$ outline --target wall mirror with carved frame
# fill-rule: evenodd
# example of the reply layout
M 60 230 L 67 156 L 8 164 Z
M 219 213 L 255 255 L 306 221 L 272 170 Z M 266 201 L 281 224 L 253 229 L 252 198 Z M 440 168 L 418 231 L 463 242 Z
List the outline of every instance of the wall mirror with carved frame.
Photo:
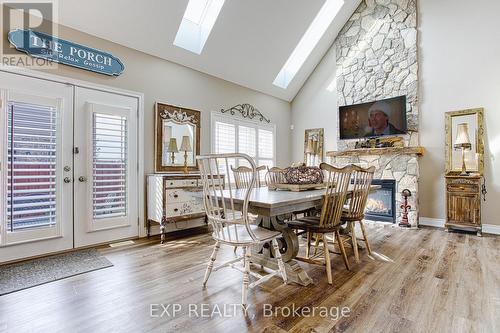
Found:
M 446 174 L 457 174 L 461 172 L 464 161 L 467 173 L 468 172 L 482 175 L 484 170 L 484 145 L 483 141 L 484 133 L 484 112 L 483 108 L 477 108 L 451 112 L 447 112 L 445 116 L 446 120 L 445 131 L 446 169 Z
M 196 155 L 200 154 L 200 138 L 201 116 L 200 111 L 193 110 L 171 105 L 160 103 L 156 103 L 155 114 L 155 172 L 162 172 L 197 171 Z M 184 167 L 186 161 L 187 168 Z
M 323 162 L 324 150 L 324 128 L 317 128 L 315 129 L 306 129 L 304 139 L 304 163 L 308 166 L 319 166 L 319 164 Z

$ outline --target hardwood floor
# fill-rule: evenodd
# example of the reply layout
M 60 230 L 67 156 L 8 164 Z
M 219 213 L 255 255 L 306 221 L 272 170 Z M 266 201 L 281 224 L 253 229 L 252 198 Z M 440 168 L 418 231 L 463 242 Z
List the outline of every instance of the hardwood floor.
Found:
M 242 273 L 228 268 L 211 274 L 206 291 L 201 286 L 206 264 L 212 249 L 213 240 L 206 234 L 168 241 L 162 246 L 155 242 L 142 241 L 131 247 L 101 249 L 102 253 L 113 263 L 113 267 L 54 282 L 0 297 L 0 332 L 181 332 L 357 332 L 500 332 L 500 237 L 488 235 L 478 239 L 475 234 L 449 233 L 435 229 L 405 230 L 368 224 L 367 228 L 375 258 L 368 258 L 365 250 L 360 250 L 361 264 L 355 264 L 350 251 L 352 270 L 347 272 L 340 256 L 333 255 L 333 286 L 328 285 L 324 267 L 302 264 L 315 283 L 311 286 L 283 285 L 280 278 L 274 278 L 250 291 L 248 317 L 243 316 L 241 309 L 231 307 L 240 301 Z M 282 307 L 316 308 L 316 317 L 289 315 Z M 169 316 L 163 313 L 163 307 L 154 304 L 181 304 L 182 309 L 174 317 L 172 305 L 168 308 Z M 348 315 L 334 320 L 335 309 L 341 311 L 345 306 L 351 310 Z M 220 257 L 229 258 L 233 256 L 233 249 L 221 246 Z M 269 317 L 270 311 L 263 311 L 264 306 L 271 307 L 278 315 Z M 331 313 L 325 316 L 320 307 L 331 308 Z M 214 311 L 214 317 L 207 318 Z

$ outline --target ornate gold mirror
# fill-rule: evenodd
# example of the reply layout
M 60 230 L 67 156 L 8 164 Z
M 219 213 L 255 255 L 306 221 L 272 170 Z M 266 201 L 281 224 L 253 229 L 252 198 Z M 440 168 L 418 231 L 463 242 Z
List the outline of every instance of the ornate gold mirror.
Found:
M 446 143 L 445 147 L 446 151 L 446 174 L 458 174 L 473 173 L 482 175 L 484 170 L 484 146 L 483 142 L 484 130 L 484 112 L 483 108 L 446 112 Z
M 160 103 L 156 103 L 155 126 L 155 172 L 172 172 L 179 171 L 188 172 L 197 170 L 196 156 L 200 151 L 200 112 L 175 106 Z

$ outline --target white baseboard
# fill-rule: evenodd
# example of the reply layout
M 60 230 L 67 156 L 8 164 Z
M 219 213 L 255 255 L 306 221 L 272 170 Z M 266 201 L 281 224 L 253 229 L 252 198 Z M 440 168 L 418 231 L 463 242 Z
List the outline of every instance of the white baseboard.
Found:
M 435 227 L 440 228 L 444 228 L 445 223 L 445 219 L 432 218 L 424 217 L 420 217 L 419 221 L 419 225 Z M 500 235 L 500 225 L 484 224 L 482 226 L 482 232 L 484 233 L 491 234 Z
M 482 227 L 482 232 L 485 233 L 491 234 L 500 235 L 500 225 L 483 224 Z
M 445 220 L 444 219 L 432 218 L 424 217 L 420 217 L 419 220 L 419 225 L 436 227 L 439 228 L 444 228 L 445 222 Z

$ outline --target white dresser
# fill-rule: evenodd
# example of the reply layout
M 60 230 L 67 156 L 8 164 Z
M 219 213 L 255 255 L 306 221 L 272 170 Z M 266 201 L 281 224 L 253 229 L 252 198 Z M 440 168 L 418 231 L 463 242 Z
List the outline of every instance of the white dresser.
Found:
M 147 226 L 148 238 L 150 234 L 151 223 L 160 223 L 161 241 L 163 244 L 166 233 L 206 225 L 206 216 L 204 212 L 202 197 L 193 193 L 202 192 L 202 185 L 199 173 L 192 173 L 188 174 L 178 173 L 170 173 L 166 174 L 151 174 L 147 176 Z M 216 181 L 224 182 L 224 178 L 221 178 Z

